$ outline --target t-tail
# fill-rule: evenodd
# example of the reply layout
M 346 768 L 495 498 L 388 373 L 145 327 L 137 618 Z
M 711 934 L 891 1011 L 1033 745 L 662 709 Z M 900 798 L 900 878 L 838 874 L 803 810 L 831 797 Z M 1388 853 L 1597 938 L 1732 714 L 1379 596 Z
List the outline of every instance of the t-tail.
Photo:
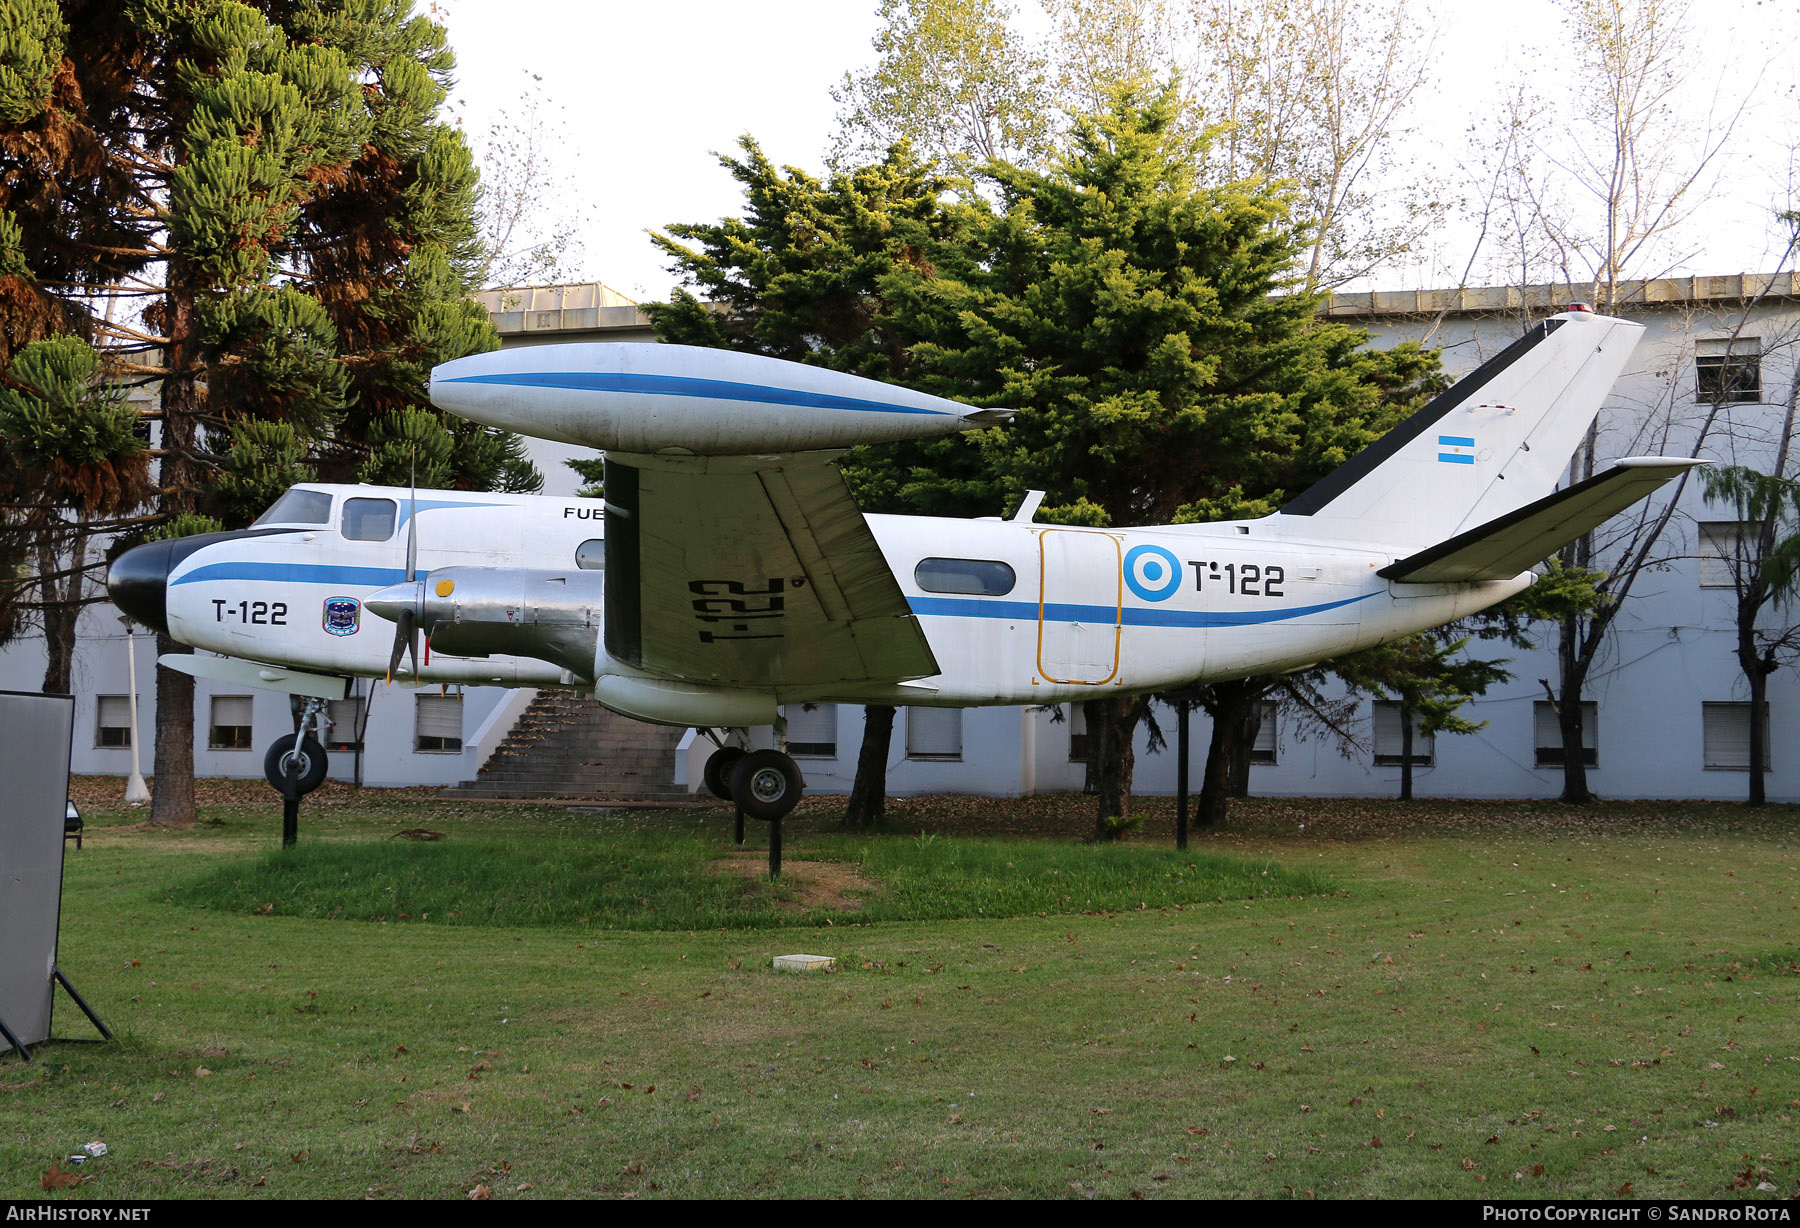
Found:
M 1558 491 L 1571 459 L 1644 331 L 1640 324 L 1576 309 L 1548 318 L 1282 509 L 1275 519 L 1282 535 L 1389 549 L 1405 556 L 1381 573 L 1394 581 L 1474 581 L 1513 577 L 1694 465 L 1696 460 L 1655 457 L 1625 458 L 1588 480 Z

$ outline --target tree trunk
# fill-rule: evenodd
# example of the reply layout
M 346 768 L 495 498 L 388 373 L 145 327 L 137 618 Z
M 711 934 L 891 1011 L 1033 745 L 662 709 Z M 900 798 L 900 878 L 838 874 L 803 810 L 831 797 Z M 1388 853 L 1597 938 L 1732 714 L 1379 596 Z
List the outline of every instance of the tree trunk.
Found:
M 1413 797 L 1413 772 L 1414 732 L 1411 708 L 1403 703 L 1400 708 L 1401 734 L 1401 786 L 1399 800 L 1410 801 Z
M 1129 816 L 1135 761 L 1134 733 L 1140 713 L 1137 699 L 1125 698 L 1086 701 L 1084 707 L 1094 766 L 1097 801 L 1095 839 L 1101 841 L 1117 839 L 1123 830 L 1107 820 L 1123 820 Z
M 1575 617 L 1564 618 L 1559 644 L 1560 684 L 1556 707 L 1563 748 L 1563 788 L 1559 799 L 1565 803 L 1586 804 L 1596 799 L 1588 787 L 1585 757 L 1582 752 L 1581 711 L 1586 668 L 1579 651 L 1579 622 Z
M 853 786 L 843 822 L 845 828 L 865 830 L 880 826 L 884 822 L 885 808 L 886 772 L 896 709 L 888 705 L 868 705 L 864 707 L 865 723 Z
M 72 695 L 72 661 L 76 645 L 76 625 L 79 616 L 87 538 L 85 531 L 77 531 L 66 563 L 71 572 L 60 581 L 43 579 L 40 591 L 46 650 L 46 667 L 41 690 L 46 694 Z M 39 539 L 40 576 L 51 576 L 65 565 L 58 555 L 58 533 L 46 532 Z
M 159 666 L 156 671 L 156 723 L 154 743 L 153 790 L 150 825 L 156 827 L 191 826 L 195 821 L 194 758 L 193 745 L 194 677 Z M 191 653 L 192 649 L 159 632 L 157 639 L 158 654 Z
M 169 289 L 164 299 L 170 343 L 165 360 L 171 372 L 163 381 L 160 396 L 163 454 L 157 479 L 162 492 L 159 509 L 168 519 L 193 510 L 203 475 L 196 460 L 201 393 L 195 375 L 199 365 L 193 298 L 186 261 L 172 256 L 168 265 Z M 191 676 L 158 667 L 156 689 L 157 701 L 151 826 L 192 826 L 196 818 L 193 766 L 194 722 L 194 681 Z M 193 651 L 161 633 L 157 636 L 158 654 Z
M 1249 795 L 1250 772 L 1255 743 L 1262 724 L 1260 699 L 1252 699 L 1246 703 L 1228 750 L 1229 761 L 1228 784 L 1229 797 L 1246 799 Z M 1256 693 L 1261 696 L 1260 685 Z
M 1757 668 L 1747 671 L 1750 693 L 1750 721 L 1749 759 L 1750 777 L 1747 800 L 1748 806 L 1759 807 L 1766 804 L 1764 765 L 1767 757 L 1766 724 L 1762 716 L 1767 695 L 1768 673 L 1758 661 Z
M 1246 709 L 1252 708 L 1261 690 L 1250 679 L 1207 686 L 1202 702 L 1212 719 L 1212 730 L 1207 757 L 1202 774 L 1202 786 L 1196 806 L 1195 822 L 1202 827 L 1216 826 L 1225 820 L 1231 790 L 1231 773 L 1234 745 L 1241 740 L 1244 730 Z

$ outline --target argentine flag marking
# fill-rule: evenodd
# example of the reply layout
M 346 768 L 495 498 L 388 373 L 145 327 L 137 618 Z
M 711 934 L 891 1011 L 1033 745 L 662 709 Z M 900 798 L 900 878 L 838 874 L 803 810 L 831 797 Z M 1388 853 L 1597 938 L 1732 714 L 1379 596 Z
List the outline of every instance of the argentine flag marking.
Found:
M 1438 455 L 1438 461 L 1442 463 L 1465 464 L 1470 465 L 1474 464 L 1475 458 L 1473 454 L 1475 440 L 1471 437 L 1440 435 L 1437 440 L 1441 450 Z

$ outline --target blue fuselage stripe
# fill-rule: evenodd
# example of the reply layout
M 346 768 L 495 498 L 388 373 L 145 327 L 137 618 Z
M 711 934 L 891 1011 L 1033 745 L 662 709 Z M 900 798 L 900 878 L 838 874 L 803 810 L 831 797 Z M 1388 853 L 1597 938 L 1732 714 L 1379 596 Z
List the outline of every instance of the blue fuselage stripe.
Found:
M 1334 610 L 1378 595 L 1370 593 L 1322 604 L 1230 611 L 1197 611 L 1136 607 L 1064 603 L 1046 603 L 1042 610 L 1043 622 L 1112 624 L 1122 616 L 1124 626 L 1196 628 L 1256 625 L 1298 619 Z M 171 585 L 228 581 L 318 584 L 342 589 L 356 586 L 383 587 L 405 581 L 405 569 L 397 568 L 262 562 L 242 560 L 200 566 L 171 581 Z M 1038 622 L 1040 615 L 1038 603 L 974 598 L 913 597 L 908 600 L 915 615 Z M 419 579 L 431 573 L 422 569 L 415 574 Z
M 491 384 L 728 400 L 802 407 L 916 415 L 947 416 L 945 411 L 807 391 L 720 380 L 653 375 L 597 372 L 538 372 L 459 376 L 443 382 Z
M 384 587 L 405 581 L 406 576 L 404 568 L 363 567 L 288 563 L 266 563 L 247 560 L 217 563 L 198 567 L 171 581 L 171 586 L 193 583 L 238 580 L 329 585 L 333 587 L 365 586 Z M 421 578 L 430 573 L 418 569 L 414 577 Z
M 1372 593 L 1318 605 L 1242 611 L 1192 611 L 1126 607 L 1122 612 L 1115 606 L 1048 603 L 1042 608 L 1044 622 L 1072 622 L 1112 624 L 1122 616 L 1124 626 L 1196 628 L 1254 625 L 1296 619 L 1337 609 L 1377 595 Z M 916 615 L 1038 621 L 1040 609 L 1036 603 L 963 598 L 913 597 L 908 600 Z

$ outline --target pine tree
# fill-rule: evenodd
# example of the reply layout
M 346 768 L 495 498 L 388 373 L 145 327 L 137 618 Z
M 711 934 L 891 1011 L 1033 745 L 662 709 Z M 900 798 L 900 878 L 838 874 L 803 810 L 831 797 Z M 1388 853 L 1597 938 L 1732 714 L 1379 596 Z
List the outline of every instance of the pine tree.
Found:
M 303 476 L 345 477 L 371 467 L 371 440 L 407 413 L 426 410 L 425 375 L 437 362 L 497 347 L 497 337 L 468 293 L 479 254 L 473 217 L 477 172 L 459 133 L 434 119 L 454 65 L 441 27 L 412 13 L 410 0 L 126 0 L 0 0 L 0 317 L 0 342 L 10 351 L 52 333 L 91 338 L 113 387 L 155 384 L 156 490 L 148 514 L 165 534 L 244 522 L 268 494 Z M 161 669 L 158 680 L 154 823 L 192 822 L 192 679 Z M 483 457 L 454 480 L 529 484 L 513 444 L 471 427 L 463 435 Z M 159 652 L 184 650 L 159 636 Z

